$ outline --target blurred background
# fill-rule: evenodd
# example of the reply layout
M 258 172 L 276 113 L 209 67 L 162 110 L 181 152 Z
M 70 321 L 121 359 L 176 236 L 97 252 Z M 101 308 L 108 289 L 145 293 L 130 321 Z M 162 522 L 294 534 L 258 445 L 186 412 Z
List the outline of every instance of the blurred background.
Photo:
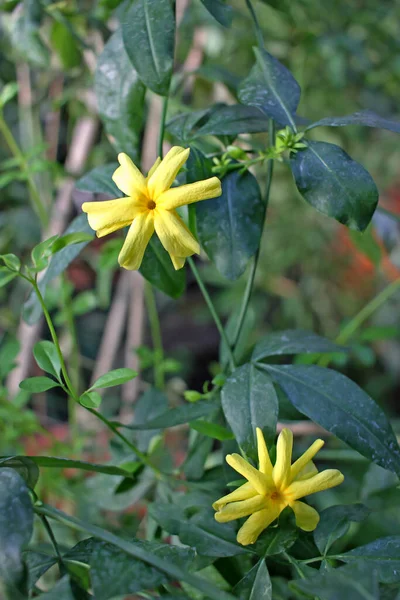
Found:
M 277 163 L 253 296 L 241 343 L 243 354 L 268 331 L 298 328 L 311 330 L 349 346 L 349 354 L 332 357 L 330 364 L 348 374 L 388 412 L 398 430 L 400 381 L 400 143 L 396 134 L 363 126 L 313 129 L 312 138 L 339 144 L 371 173 L 380 191 L 380 206 L 367 233 L 358 235 L 311 209 L 298 195 L 286 165 Z M 76 1 L 3 0 L 0 4 L 0 86 L 17 81 L 18 93 L 4 108 L 4 118 L 18 144 L 48 210 L 49 222 L 44 232 L 28 201 L 29 188 L 0 131 L 0 253 L 12 252 L 24 258 L 42 237 L 62 233 L 80 212 L 81 203 L 94 195 L 77 188 L 74 182 L 92 168 L 115 161 L 121 132 L 112 129 L 112 115 L 98 115 L 94 83 L 97 59 L 128 3 L 120 0 Z M 370 109 L 381 115 L 400 119 L 400 39 L 398 33 L 400 2 L 378 3 L 374 0 L 338 0 L 328 3 L 282 0 L 255 1 L 267 49 L 290 69 L 303 89 L 299 114 L 312 120 Z M 71 371 L 81 388 L 109 369 L 125 366 L 140 370 L 140 378 L 104 395 L 103 412 L 126 422 L 133 419 L 135 404 L 153 381 L 154 354 L 141 274 L 122 272 L 115 261 L 123 239 L 119 234 L 87 245 L 61 276 L 53 279 L 46 288 L 46 302 L 58 327 Z M 41 454 L 84 457 L 88 460 L 105 461 L 118 451 L 80 410 L 70 410 L 64 395 L 51 391 L 31 397 L 17 387 L 22 378 L 41 374 L 31 354 L 34 343 L 49 336 L 41 318 L 29 326 L 20 316 L 29 313 L 27 286 L 18 281 L 0 291 L 0 454 Z M 174 81 L 167 119 L 189 110 L 206 108 L 217 102 L 234 103 L 237 84 L 253 65 L 253 28 L 244 1 L 230 0 L 235 15 L 230 29 L 217 23 L 198 0 L 177 1 L 179 20 Z M 170 405 L 182 403 L 185 390 L 203 391 L 203 383 L 219 373 L 219 336 L 189 271 L 185 291 L 177 300 L 156 292 L 165 355 L 164 368 Z M 40 484 L 43 494 L 65 508 L 89 497 L 94 519 L 100 519 L 95 509 L 114 510 L 131 507 L 136 498 L 131 490 L 115 496 L 105 476 L 85 479 L 73 471 L 47 474 L 44 469 Z M 361 461 L 349 464 L 348 502 L 372 495 L 374 506 L 384 503 L 383 492 L 395 484 L 378 466 L 366 471 Z M 244 292 L 246 275 L 233 283 L 223 279 L 203 255 L 197 262 L 224 321 L 228 321 Z M 134 114 L 140 135 L 142 169 L 147 170 L 156 156 L 160 100 L 149 92 Z M 184 428 L 168 435 L 173 461 L 180 463 L 184 453 Z M 397 495 L 376 527 L 389 532 L 400 519 L 395 510 Z M 253 146 L 266 147 L 267 135 L 252 136 Z M 119 513 L 118 520 L 136 519 L 140 506 L 136 503 L 135 514 Z M 281 419 L 297 418 L 282 403 Z M 221 148 L 221 142 L 204 140 L 210 149 Z M 177 141 L 167 129 L 166 146 Z M 263 169 L 256 173 L 262 186 L 266 181 Z M 331 504 L 336 492 L 332 490 L 323 501 Z

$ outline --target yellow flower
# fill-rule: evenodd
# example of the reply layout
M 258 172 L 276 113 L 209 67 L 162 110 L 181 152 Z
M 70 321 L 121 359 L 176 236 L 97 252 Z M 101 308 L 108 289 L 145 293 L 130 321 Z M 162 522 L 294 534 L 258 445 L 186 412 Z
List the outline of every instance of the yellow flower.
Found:
M 82 210 L 87 213 L 90 226 L 96 231 L 98 237 L 102 237 L 126 226 L 130 227 L 118 259 L 120 266 L 129 270 L 139 269 L 147 244 L 155 231 L 165 249 L 169 254 L 175 269 L 183 268 L 186 258 L 201 251 L 198 243 L 175 210 L 181 206 L 202 200 L 213 198 L 222 195 L 221 184 L 217 177 L 173 188 L 171 187 L 179 171 L 188 158 L 190 150 L 179 147 L 173 147 L 162 161 L 159 157 L 145 178 L 125 153 L 119 154 L 118 159 L 120 165 L 113 174 L 113 180 L 126 197 L 113 200 L 97 202 L 87 202 L 82 205 Z
M 237 541 L 243 545 L 253 544 L 265 528 L 273 522 L 288 505 L 294 511 L 297 526 L 306 531 L 314 531 L 319 521 L 319 515 L 314 508 L 298 500 L 303 497 L 341 484 L 345 478 L 340 471 L 331 469 L 319 472 L 311 460 L 324 444 L 322 439 L 317 439 L 300 458 L 291 465 L 293 440 L 293 434 L 289 429 L 283 429 L 277 440 L 277 458 L 274 466 L 272 465 L 261 429 L 257 428 L 259 467 L 258 471 L 238 454 L 227 455 L 226 460 L 229 465 L 249 481 L 229 494 L 216 501 L 212 506 L 216 510 L 215 519 L 222 523 L 249 516 L 237 534 Z

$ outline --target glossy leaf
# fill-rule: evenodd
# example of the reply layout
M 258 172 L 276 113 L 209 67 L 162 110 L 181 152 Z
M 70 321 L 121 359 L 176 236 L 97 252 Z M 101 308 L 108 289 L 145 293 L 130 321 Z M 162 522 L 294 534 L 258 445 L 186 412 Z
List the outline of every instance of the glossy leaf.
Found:
M 194 430 L 208 437 L 222 441 L 233 439 L 235 438 L 231 431 L 224 427 L 215 423 L 200 420 L 189 422 L 189 427 Z
M 21 267 L 21 262 L 19 258 L 15 255 L 10 253 L 6 254 L 0 255 L 0 259 L 4 264 L 7 268 L 13 271 L 19 271 Z
M 141 395 L 135 404 L 134 419 L 133 425 L 144 424 L 164 414 L 168 409 L 168 398 L 162 391 L 155 388 L 150 387 Z M 147 452 L 151 441 L 153 437 L 160 433 L 160 428 L 152 429 L 137 430 L 135 434 L 135 439 L 137 447 L 143 452 Z
M 118 163 L 112 163 L 96 167 L 87 173 L 76 182 L 75 187 L 80 190 L 95 193 L 100 193 L 109 195 L 112 198 L 117 198 L 121 196 L 121 192 L 113 181 L 112 176 L 114 172 L 118 167 Z M 85 217 L 87 219 L 86 214 Z
M 28 586 L 30 590 L 42 575 L 57 563 L 57 559 L 58 558 L 44 552 L 40 552 L 31 550 L 29 550 L 23 553 L 23 557 L 27 565 L 29 573 L 28 574 Z
M 239 86 L 238 95 L 241 102 L 258 108 L 281 125 L 288 125 L 295 129 L 294 118 L 299 101 L 301 92 L 300 87 L 288 69 L 275 58 L 262 48 L 254 48 L 254 52 L 256 57 L 256 62 L 250 73 Z
M 307 148 L 291 155 L 291 166 L 294 178 L 298 189 L 307 202 L 320 212 L 335 219 L 351 228 L 360 231 L 364 231 L 370 222 L 377 205 L 379 196 L 375 183 L 369 173 L 338 146 L 323 142 L 307 142 Z
M 240 105 L 235 105 L 218 107 L 208 113 L 208 118 L 205 124 L 200 127 L 193 135 L 194 138 L 206 135 L 223 135 L 236 136 L 242 133 L 258 133 L 268 131 L 268 117 L 256 107 Z
M 79 398 L 79 403 L 83 406 L 87 408 L 96 409 L 101 405 L 102 399 L 101 395 L 98 392 L 94 391 L 89 391 L 82 394 Z
M 127 153 L 133 161 L 137 161 L 139 157 L 140 138 L 144 122 L 144 102 L 145 88 L 130 61 L 124 47 L 121 30 L 119 28 L 110 38 L 106 44 L 98 60 L 95 78 L 95 90 L 99 113 L 112 142 L 118 151 Z M 120 191 L 116 197 L 122 196 Z
M 233 593 L 241 600 L 272 600 L 272 585 L 268 570 L 264 559 L 262 559 L 243 577 L 233 589 Z
M 137 377 L 138 373 L 132 369 L 126 368 L 120 368 L 111 371 L 99 377 L 92 385 L 89 389 L 90 391 L 92 390 L 112 387 L 116 386 L 121 385 Z
M 8 589 L 23 593 L 26 589 L 25 570 L 22 556 L 22 552 L 30 540 L 33 530 L 33 508 L 28 489 L 24 480 L 13 468 L 0 468 L 0 578 Z
M 19 387 L 24 390 L 26 390 L 33 393 L 37 393 L 44 392 L 55 387 L 59 387 L 59 383 L 47 377 L 43 376 L 35 377 L 28 378 L 20 382 Z
M 26 471 L 27 465 L 24 464 L 27 461 L 31 462 L 40 467 L 65 469 L 70 468 L 112 475 L 118 475 L 126 477 L 130 475 L 132 469 L 128 469 L 111 465 L 102 465 L 73 459 L 43 456 L 31 456 L 27 457 L 21 456 L 16 456 L 12 457 L 0 457 L 0 466 L 3 462 L 9 466 L 9 461 L 11 466 L 18 471 L 30 484 L 31 480 L 27 478 L 21 470 L 23 467 Z M 18 465 L 14 466 L 13 461 L 21 462 L 21 466 Z
M 353 125 L 361 125 L 374 128 L 378 128 L 388 130 L 396 133 L 400 133 L 400 122 L 384 118 L 369 110 L 362 110 L 364 111 L 359 111 L 352 114 L 340 117 L 327 117 L 310 124 L 306 129 L 309 130 L 321 126 L 329 126 L 333 127 Z
M 254 365 L 247 363 L 237 369 L 231 374 L 223 388 L 221 396 L 223 411 L 239 445 L 248 456 L 257 462 L 256 426 L 261 428 L 267 441 L 271 442 L 275 436 L 278 413 L 278 398 L 269 374 L 259 369 Z
M 226 174 L 222 181 L 222 195 L 218 198 L 203 201 L 196 204 L 197 231 L 200 243 L 220 273 L 228 279 L 235 280 L 245 271 L 248 261 L 256 252 L 260 243 L 264 212 L 264 205 L 257 181 L 251 173 L 240 174 L 236 171 Z
M 186 143 L 195 137 L 196 132 L 207 120 L 207 116 L 211 113 L 211 108 L 195 111 L 191 111 L 184 113 L 175 115 L 167 124 L 167 131 L 181 142 Z
M 226 27 L 229 27 L 231 23 L 233 14 L 232 7 L 230 6 L 222 0 L 201 0 L 201 1 L 205 7 L 214 18 L 222 25 Z
M 125 428 L 137 430 L 155 429 L 162 429 L 186 423 L 201 417 L 204 417 L 215 411 L 217 407 L 216 404 L 210 401 L 199 401 L 195 403 L 186 403 L 176 408 L 170 409 L 164 413 L 144 423 L 129 425 L 123 425 Z
M 340 373 L 317 366 L 287 365 L 278 366 L 274 365 L 261 365 L 259 367 L 267 370 L 284 391 L 296 409 L 332 433 L 351 447 L 377 464 L 400 475 L 400 449 L 390 424 L 381 408 L 360 388 L 352 381 Z
M 158 289 L 173 298 L 178 298 L 184 292 L 186 284 L 186 277 L 184 268 L 176 271 L 173 266 L 170 256 L 163 247 L 157 236 L 153 235 L 146 249 L 140 269 L 140 274 Z
M 8 457 L 0 457 L 0 467 L 6 467 L 14 469 L 24 480 L 29 488 L 34 489 L 39 478 L 39 471 L 38 467 L 32 459 L 31 457 L 23 456 L 12 456 Z
M 57 582 L 51 590 L 40 595 L 40 600 L 76 600 L 78 598 L 83 600 L 82 595 L 80 598 L 74 593 L 73 588 L 73 583 L 69 576 L 65 575 L 64 577 Z
M 184 521 L 181 525 L 179 535 L 180 539 L 183 543 L 195 548 L 198 554 L 213 557 L 222 557 L 233 556 L 249 552 L 249 550 L 239 545 L 236 541 L 236 533 L 229 525 L 216 522 L 211 514 L 198 513 L 189 521 Z
M 253 351 L 252 360 L 259 361 L 269 357 L 270 356 L 300 354 L 317 353 L 327 353 L 345 351 L 346 349 L 335 344 L 327 339 L 308 331 L 299 329 L 295 330 L 287 330 L 269 333 L 261 340 L 256 345 Z
M 39 367 L 44 371 L 51 374 L 60 380 L 61 363 L 54 343 L 46 340 L 35 343 L 34 347 L 33 352 L 35 359 Z
M 324 510 L 320 514 L 320 519 L 317 528 L 314 532 L 314 540 L 322 555 L 326 554 L 333 543 L 347 533 L 351 522 L 360 522 L 367 518 L 371 511 L 365 506 L 361 504 L 354 504 L 352 505 L 339 505 L 330 507 Z
M 356 562 L 361 561 L 372 571 L 376 572 L 381 583 L 396 583 L 400 582 L 400 536 L 389 536 L 372 541 L 368 544 L 353 549 L 346 553 L 338 555 L 339 559 L 348 562 Z
M 125 49 L 132 63 L 144 84 L 154 92 L 161 95 L 168 95 L 173 68 L 175 31 L 175 17 L 170 0 L 134 0 L 125 15 L 122 25 L 122 32 Z

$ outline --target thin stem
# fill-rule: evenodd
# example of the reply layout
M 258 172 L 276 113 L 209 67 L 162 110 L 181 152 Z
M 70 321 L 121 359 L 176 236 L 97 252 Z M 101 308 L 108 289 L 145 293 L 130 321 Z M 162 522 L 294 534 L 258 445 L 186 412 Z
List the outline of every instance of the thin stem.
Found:
M 169 94 L 163 97 L 162 106 L 162 110 L 160 124 L 158 143 L 158 156 L 163 159 L 163 145 L 165 129 L 167 111 L 168 107 Z
M 51 527 L 45 515 L 40 515 L 40 518 L 52 543 L 53 547 L 58 558 L 60 564 L 64 563 L 63 562 L 63 559 L 61 554 L 55 537 Z
M 254 257 L 250 270 L 242 302 L 240 313 L 237 321 L 237 325 L 231 347 L 235 349 L 239 339 L 247 312 L 253 288 L 255 276 L 260 254 L 261 242 L 261 236 L 260 239 L 260 244 Z M 269 200 L 273 174 L 274 162 L 271 158 L 268 163 L 268 176 L 265 194 L 264 209 L 262 220 L 263 228 L 264 227 Z M 271 118 L 269 121 L 269 141 L 272 145 L 274 142 L 274 123 Z
M 235 359 L 228 339 L 226 333 L 217 313 L 199 272 L 192 258 L 188 257 L 188 262 L 195 277 L 198 285 L 201 291 L 212 316 L 222 339 L 227 348 L 231 370 L 234 370 L 236 367 Z
M 153 288 L 151 284 L 146 281 L 145 283 L 144 292 L 147 311 L 149 319 L 152 340 L 154 352 L 154 379 L 156 387 L 163 390 L 165 384 L 164 377 L 164 371 L 163 367 L 164 355 L 160 322 Z
M 72 307 L 71 298 L 65 275 L 62 274 L 61 283 L 64 305 L 64 311 L 66 319 L 66 323 L 72 344 L 69 364 L 71 375 L 71 383 L 79 396 L 80 375 L 79 360 L 79 349 L 77 333 Z M 76 402 L 74 398 L 70 396 L 68 403 L 68 418 L 72 440 L 74 440 L 77 433 L 76 410 Z
M 335 343 L 343 345 L 352 337 L 359 327 L 395 293 L 400 287 L 400 277 L 386 287 L 361 310 L 342 330 L 336 338 Z M 325 355 L 318 361 L 318 365 L 325 367 L 330 363 L 331 359 L 330 355 Z
M 264 48 L 264 43 L 262 31 L 255 11 L 253 6 L 251 0 L 246 0 L 246 4 L 248 8 L 251 15 L 253 21 L 253 25 L 258 45 L 260 48 Z
M 48 216 L 48 212 L 43 204 L 33 179 L 30 174 L 29 167 L 22 152 L 19 147 L 12 133 L 4 119 L 1 113 L 0 116 L 0 130 L 11 152 L 19 162 L 22 170 L 25 174 L 29 190 L 32 205 L 40 220 L 43 227 L 47 226 L 49 220 Z

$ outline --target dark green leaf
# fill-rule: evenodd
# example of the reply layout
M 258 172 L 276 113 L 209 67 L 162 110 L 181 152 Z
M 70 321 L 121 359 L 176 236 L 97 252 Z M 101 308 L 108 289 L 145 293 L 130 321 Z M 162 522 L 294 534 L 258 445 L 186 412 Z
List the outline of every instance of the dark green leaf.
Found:
M 114 172 L 118 167 L 118 163 L 111 163 L 106 165 L 95 167 L 78 180 L 75 185 L 77 189 L 94 193 L 100 193 L 109 195 L 113 198 L 117 198 L 121 196 L 121 192 L 113 181 L 112 176 Z M 86 214 L 85 217 L 87 219 Z
M 57 557 L 52 556 L 43 552 L 29 550 L 25 552 L 24 551 L 23 556 L 28 568 L 28 586 L 30 590 L 42 575 L 53 566 L 57 563 Z
M 51 374 L 58 379 L 60 378 L 61 365 L 57 350 L 53 342 L 45 340 L 36 343 L 33 350 L 33 353 L 38 366 L 46 372 Z
M 396 133 L 400 133 L 400 124 L 398 121 L 394 121 L 382 117 L 369 110 L 364 110 L 342 117 L 327 117 L 313 123 L 307 127 L 307 130 L 321 126 L 332 126 L 334 127 L 352 125 L 363 125 L 368 127 L 385 129 Z
M 233 593 L 241 600 L 272 600 L 272 585 L 268 570 L 264 558 L 255 565 L 233 589 Z
M 199 420 L 195 421 L 189 422 L 189 427 L 194 430 L 206 436 L 222 441 L 232 439 L 234 439 L 234 434 L 226 428 L 218 424 L 212 423 L 205 421 Z
M 18 55 L 29 63 L 36 67 L 43 68 L 47 68 L 49 63 L 49 50 L 43 42 L 39 33 L 39 29 L 38 24 L 32 21 L 26 11 L 23 11 L 18 14 L 17 18 L 14 22 L 11 32 L 11 41 Z
M 254 365 L 248 363 L 238 368 L 231 374 L 222 390 L 222 405 L 225 416 L 240 446 L 247 455 L 255 461 L 257 461 L 256 427 L 261 428 L 267 441 L 272 441 L 275 437 L 278 414 L 278 399 L 271 379 L 266 372 L 259 369 Z
M 38 393 L 46 391 L 55 387 L 59 387 L 59 383 L 47 377 L 43 376 L 35 377 L 28 378 L 20 382 L 19 387 L 24 390 L 34 393 Z
M 178 535 L 180 530 L 181 524 L 185 521 L 183 510 L 175 505 L 158 502 L 153 502 L 149 507 L 149 513 L 154 520 L 166 531 L 174 535 Z
M 236 541 L 236 533 L 229 525 L 216 522 L 212 515 L 200 513 L 193 517 L 190 521 L 186 521 L 181 524 L 179 536 L 183 543 L 195 548 L 198 554 L 207 556 L 218 557 L 223 557 L 232 556 L 249 552 L 249 550 L 239 545 Z
M 159 570 L 138 560 L 133 559 L 122 551 L 109 544 L 97 543 L 91 555 L 91 578 L 96 600 L 107 600 L 111 598 L 133 594 L 142 591 L 156 588 L 169 580 L 168 576 Z M 194 551 L 189 548 L 182 548 L 160 543 L 136 540 L 131 543 L 153 554 L 158 557 L 166 559 L 183 569 L 189 570 L 194 558 Z
M 240 104 L 236 105 L 219 107 L 211 112 L 205 124 L 198 129 L 193 136 L 194 138 L 205 135 L 229 135 L 235 136 L 242 133 L 256 133 L 268 131 L 268 118 L 257 108 L 250 106 L 244 106 Z
M 298 535 L 298 529 L 292 512 L 289 513 L 289 518 L 284 518 L 284 512 L 279 518 L 278 526 L 272 527 L 268 527 L 260 536 L 257 541 L 253 546 L 254 551 L 260 556 L 266 557 L 276 555 L 286 551 L 296 542 Z
M 51 26 L 50 39 L 52 46 L 56 51 L 64 68 L 69 69 L 80 66 L 82 59 L 81 53 L 75 37 L 72 32 L 70 23 L 66 20 L 66 23 L 58 21 L 54 21 Z M 69 27 L 65 24 L 68 23 Z
M 11 271 L 6 267 L 0 267 L 0 287 L 3 287 L 9 283 L 16 277 L 19 275 L 15 272 Z
M 243 80 L 239 87 L 238 95 L 241 102 L 258 108 L 281 125 L 288 125 L 295 129 L 294 118 L 299 101 L 301 92 L 300 87 L 288 69 L 275 58 L 263 49 L 258 48 L 254 48 L 256 59 L 256 63 L 253 67 L 248 77 Z
M 225 27 L 229 27 L 231 23 L 233 15 L 232 12 L 232 8 L 228 5 L 222 0 L 200 0 L 209 12 L 219 23 Z
M 39 596 L 41 600 L 83 600 L 82 595 L 80 598 L 74 593 L 73 588 L 73 584 L 68 575 L 66 575 L 56 583 L 54 587 L 49 591 Z M 86 596 L 88 599 L 90 597 Z
M 168 399 L 162 391 L 155 388 L 150 388 L 143 393 L 135 404 L 134 419 L 133 425 L 145 424 L 145 423 L 157 418 L 168 410 Z M 147 452 L 152 438 L 160 432 L 159 428 L 152 430 L 137 430 L 135 434 L 136 446 L 143 452 Z
M 169 410 L 155 418 L 145 423 L 129 425 L 122 425 L 129 429 L 139 430 L 154 429 L 163 429 L 189 422 L 198 418 L 207 416 L 212 412 L 216 410 L 217 406 L 214 402 L 208 401 L 199 401 L 195 403 L 187 404 Z
M 240 174 L 235 171 L 226 175 L 222 180 L 222 194 L 219 198 L 203 201 L 196 204 L 197 230 L 200 243 L 221 274 L 228 279 L 233 280 L 237 279 L 245 270 L 248 262 L 258 249 L 263 225 L 264 205 L 258 184 L 254 176 L 250 173 Z
M 173 70 L 175 31 L 175 17 L 170 0 L 134 0 L 126 12 L 122 27 L 122 34 L 126 52 L 144 84 L 154 92 L 161 95 L 167 95 Z
M 14 588 L 23 593 L 26 588 L 25 569 L 22 557 L 22 552 L 30 540 L 33 530 L 33 511 L 32 502 L 25 481 L 13 468 L 0 468 L 0 578 L 7 588 Z
M 199 435 L 193 439 L 183 466 L 183 471 L 187 479 L 193 481 L 199 480 L 203 477 L 205 470 L 205 465 L 212 449 L 213 443 L 212 438 L 203 435 Z
M 97 392 L 95 391 L 88 391 L 81 395 L 79 399 L 79 403 L 83 406 L 88 408 L 92 408 L 96 409 L 101 405 L 102 399 L 101 395 Z
M 338 146 L 323 142 L 307 142 L 308 147 L 291 155 L 291 167 L 298 190 L 309 203 L 320 212 L 334 218 L 352 229 L 363 231 L 369 224 L 378 202 L 379 196 L 375 183 L 369 173 Z
M 40 467 L 57 468 L 65 469 L 72 468 L 86 471 L 90 471 L 113 475 L 120 475 L 126 477 L 132 472 L 128 469 L 111 465 L 102 465 L 76 460 L 64 458 L 41 456 L 31 456 L 29 457 L 19 456 L 13 457 L 0 457 L 0 465 L 2 461 L 22 461 L 22 465 L 26 468 L 25 461 L 36 463 L 34 464 Z M 20 473 L 29 483 L 30 487 L 33 487 L 30 480 L 21 471 L 19 465 L 15 466 L 11 463 L 12 468 L 17 469 Z
M 124 47 L 121 30 L 119 28 L 110 38 L 106 44 L 103 51 L 98 60 L 95 78 L 95 89 L 99 113 L 112 142 L 119 152 L 126 152 L 136 162 L 139 158 L 139 145 L 144 122 L 144 101 L 145 89 L 130 61 Z M 132 5 L 134 15 L 138 9 Z M 120 191 L 116 197 L 121 196 Z M 144 52 L 144 48 L 138 49 Z
M 99 377 L 93 384 L 89 389 L 92 390 L 111 387 L 121 385 L 137 377 L 138 373 L 132 369 L 126 368 L 120 368 L 111 371 Z
M 188 142 L 195 136 L 195 132 L 201 124 L 206 121 L 206 117 L 210 112 L 210 108 L 206 109 L 179 114 L 173 117 L 167 124 L 167 130 L 181 142 Z
M 267 365 L 259 365 L 267 370 L 282 388 L 292 403 L 298 410 L 345 442 L 350 446 L 379 465 L 400 475 L 400 450 L 395 436 L 388 420 L 379 406 L 362 390 L 352 381 L 343 375 L 332 370 L 316 366 L 288 365 L 279 366 Z
M 322 555 L 326 554 L 333 543 L 346 534 L 352 521 L 360 522 L 367 518 L 371 511 L 365 506 L 361 504 L 355 504 L 353 505 L 340 505 L 329 507 L 320 513 L 320 521 L 314 533 L 314 540 Z
M 369 570 L 377 573 L 379 581 L 383 583 L 395 583 L 400 582 L 400 536 L 387 536 L 389 537 L 380 538 L 369 543 L 363 546 L 360 546 L 346 553 L 338 555 L 339 559 L 350 563 L 361 561 L 366 565 Z
M 140 274 L 158 289 L 173 298 L 178 298 L 184 291 L 186 283 L 185 268 L 175 271 L 170 257 L 157 237 L 153 235 L 146 249 L 140 269 Z
M 299 330 L 287 330 L 276 332 L 271 332 L 255 346 L 252 356 L 252 360 L 259 361 L 271 356 L 310 353 L 326 353 L 346 351 L 346 349 L 337 345 L 330 341 L 314 333 L 298 329 Z
M 34 461 L 31 457 L 23 456 L 13 456 L 11 457 L 0 457 L 0 467 L 8 467 L 14 469 L 24 479 L 26 483 L 29 488 L 34 489 L 39 478 L 39 470 L 37 466 Z

